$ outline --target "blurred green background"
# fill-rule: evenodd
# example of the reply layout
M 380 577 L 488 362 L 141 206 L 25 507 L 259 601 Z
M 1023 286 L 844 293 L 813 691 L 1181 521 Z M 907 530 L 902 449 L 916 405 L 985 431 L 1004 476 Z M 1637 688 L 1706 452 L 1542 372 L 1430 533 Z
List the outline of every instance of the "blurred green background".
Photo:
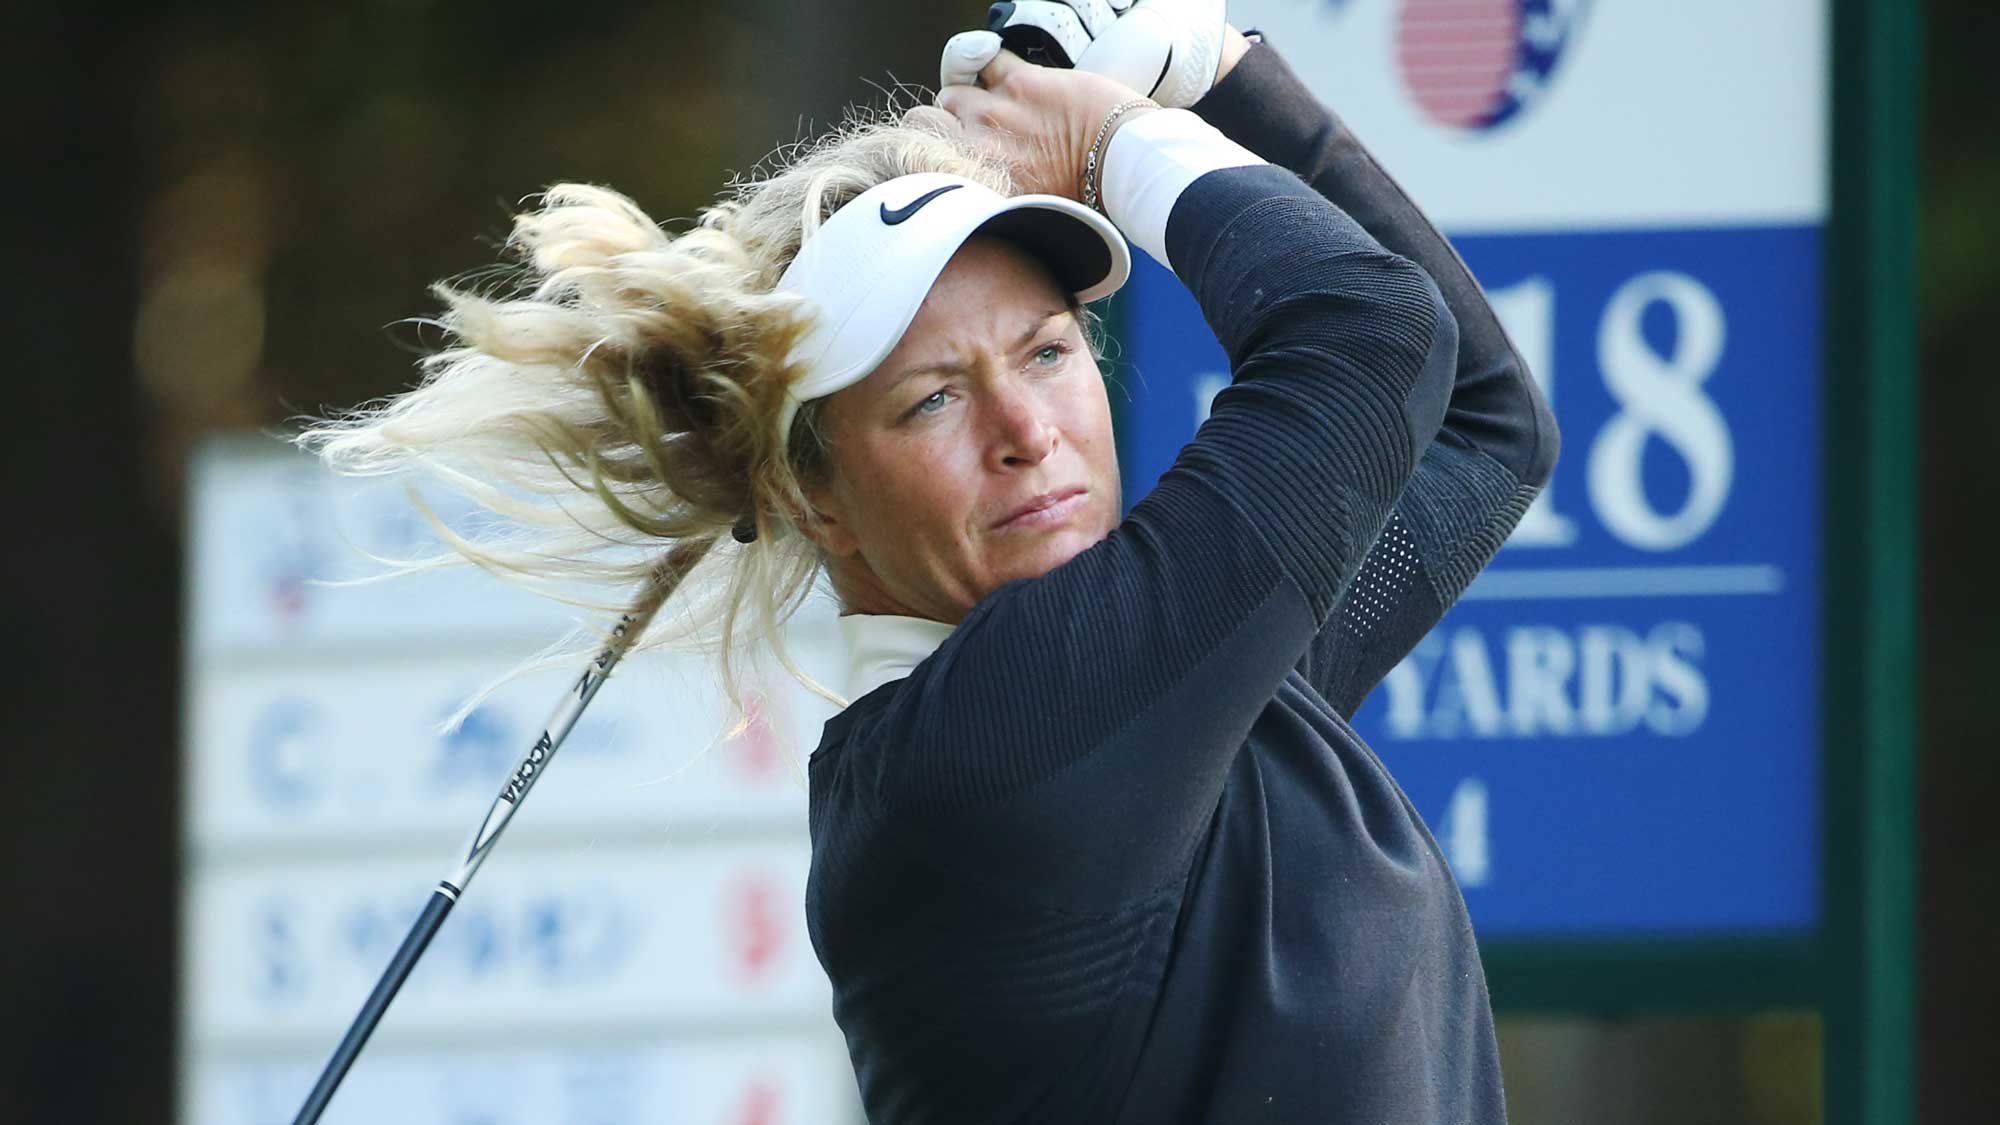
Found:
M 340 5 L 159 4 L 131 15 L 107 6 L 11 6 L 4 18 L 8 298 L 4 304 L 13 393 L 28 406 L 5 449 L 10 499 L 22 508 L 7 549 L 9 767 L 0 776 L 8 859 L 0 1121 L 164 1121 L 173 1102 L 181 518 L 184 459 L 200 436 L 391 392 L 408 383 L 417 333 L 399 321 L 433 310 L 428 283 L 491 264 L 514 204 L 550 181 L 576 179 L 617 185 L 658 217 L 692 215 L 725 177 L 902 81 L 930 84 L 941 39 L 979 17 L 980 3 L 803 5 L 787 0 L 566 6 L 378 0 Z M 2000 502 L 1987 428 L 2000 422 L 2000 395 L 1981 345 L 1988 301 L 2000 297 L 2000 138 L 1992 126 L 2000 6 L 1978 0 L 1927 3 L 1920 259 L 1923 387 L 1920 1120 L 1991 1121 L 2000 1102 L 2000 967 L 2000 838 L 1989 810 L 2000 803 L 1991 757 L 2000 742 L 1986 678 L 2000 672 L 2000 599 L 1986 542 Z M 1510 1089 L 1518 1119 L 1618 1120 L 1816 1120 L 1817 1027 L 1799 1014 L 1637 1020 L 1607 1013 L 1592 1021 L 1506 1020 Z M 1548 1078 L 1535 1059 L 1587 1059 L 1589 1076 Z

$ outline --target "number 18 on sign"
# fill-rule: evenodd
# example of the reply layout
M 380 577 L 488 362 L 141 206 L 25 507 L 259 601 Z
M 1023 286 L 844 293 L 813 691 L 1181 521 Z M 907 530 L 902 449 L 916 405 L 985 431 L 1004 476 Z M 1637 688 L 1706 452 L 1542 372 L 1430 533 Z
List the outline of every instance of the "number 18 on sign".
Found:
M 1819 229 L 1802 226 L 1490 235 L 1455 239 L 1562 422 L 1563 452 L 1556 473 L 1485 574 L 1366 700 L 1355 721 L 1433 826 L 1484 938 L 1806 932 L 1817 922 Z M 1135 499 L 1171 461 L 1227 380 L 1226 365 L 1185 292 L 1157 266 L 1147 266 L 1127 307 L 1124 345 L 1143 378 L 1124 419 L 1129 490 Z

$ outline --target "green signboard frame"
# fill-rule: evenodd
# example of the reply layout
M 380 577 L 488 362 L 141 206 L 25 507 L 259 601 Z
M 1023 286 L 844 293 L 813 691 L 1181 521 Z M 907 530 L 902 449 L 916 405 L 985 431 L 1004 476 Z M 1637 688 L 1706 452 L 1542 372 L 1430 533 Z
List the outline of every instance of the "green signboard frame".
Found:
M 1823 503 L 1821 917 L 1818 931 L 1804 936 L 1481 942 L 1495 1009 L 1502 1014 L 1623 1015 L 1811 1010 L 1821 1017 L 1826 1125 L 1908 1125 L 1915 1120 L 1915 836 L 1917 464 L 1915 215 L 1921 18 L 1917 5 L 1900 1 L 1831 0 L 1831 211 L 1825 234 Z
M 1826 239 L 1825 297 L 1824 595 L 1822 920 L 1819 933 L 1796 939 L 1486 943 L 1483 953 L 1496 1009 L 1506 1013 L 1637 1013 L 1800 1008 L 1817 1010 L 1823 1023 L 1825 1120 L 1830 1125 L 1904 1125 L 1915 1120 L 1916 584 L 1918 550 L 1915 225 L 1921 18 L 1915 3 L 1833 0 L 1831 71 L 1832 204 Z

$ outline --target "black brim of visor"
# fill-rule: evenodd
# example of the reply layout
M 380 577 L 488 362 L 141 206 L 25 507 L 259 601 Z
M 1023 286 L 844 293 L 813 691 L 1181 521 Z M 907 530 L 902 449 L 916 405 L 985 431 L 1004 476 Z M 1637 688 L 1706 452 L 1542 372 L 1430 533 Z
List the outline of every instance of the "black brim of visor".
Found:
M 1037 207 L 1026 207 L 999 214 L 976 229 L 974 235 L 989 235 L 1016 243 L 1043 262 L 1069 294 L 1081 294 L 1103 282 L 1112 272 L 1114 265 L 1112 251 L 1098 231 L 1075 218 L 1058 211 Z

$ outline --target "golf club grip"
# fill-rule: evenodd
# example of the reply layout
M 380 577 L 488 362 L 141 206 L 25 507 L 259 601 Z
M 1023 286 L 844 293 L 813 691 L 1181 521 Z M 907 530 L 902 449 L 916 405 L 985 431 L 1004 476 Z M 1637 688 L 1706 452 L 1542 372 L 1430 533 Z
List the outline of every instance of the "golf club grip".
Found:
M 454 905 L 455 899 L 441 890 L 435 890 L 329 1061 L 295 1119 L 294 1125 L 311 1125 L 319 1119 L 337 1088 L 414 966 Z

